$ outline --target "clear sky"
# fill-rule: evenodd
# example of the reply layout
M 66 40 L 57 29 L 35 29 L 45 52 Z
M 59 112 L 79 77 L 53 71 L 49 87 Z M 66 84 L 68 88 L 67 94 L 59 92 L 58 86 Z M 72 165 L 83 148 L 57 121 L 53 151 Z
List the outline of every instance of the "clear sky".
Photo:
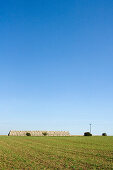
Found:
M 5 0 L 0 2 L 0 134 L 7 134 L 11 130 L 68 130 L 72 134 L 83 134 L 85 131 L 89 131 L 89 124 L 92 123 L 92 134 L 99 134 L 105 132 L 113 136 L 113 53 L 113 0 L 32 0 Z

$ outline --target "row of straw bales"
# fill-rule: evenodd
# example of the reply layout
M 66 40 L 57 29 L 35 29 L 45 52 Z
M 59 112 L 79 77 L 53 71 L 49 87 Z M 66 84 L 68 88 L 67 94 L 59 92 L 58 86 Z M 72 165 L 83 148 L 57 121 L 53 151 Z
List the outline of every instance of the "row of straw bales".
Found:
M 43 133 L 46 132 L 47 134 L 47 136 L 70 136 L 69 132 L 67 131 L 17 131 L 11 130 L 8 135 L 11 136 L 26 136 L 26 133 L 30 133 L 32 137 L 33 136 L 43 136 Z

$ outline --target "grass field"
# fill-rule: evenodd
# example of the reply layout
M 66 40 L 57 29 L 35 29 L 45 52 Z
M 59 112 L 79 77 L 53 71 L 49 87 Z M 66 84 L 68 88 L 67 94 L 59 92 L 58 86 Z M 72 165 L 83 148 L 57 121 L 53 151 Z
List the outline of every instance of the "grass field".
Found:
M 0 136 L 0 169 L 89 169 L 113 169 L 113 137 L 86 137 L 82 136 L 62 137 L 26 137 Z

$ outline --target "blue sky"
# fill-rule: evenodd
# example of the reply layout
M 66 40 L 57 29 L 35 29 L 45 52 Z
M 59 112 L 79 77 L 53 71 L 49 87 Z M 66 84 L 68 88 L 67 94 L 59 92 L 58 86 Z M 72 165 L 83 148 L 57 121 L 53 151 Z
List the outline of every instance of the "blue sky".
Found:
M 86 131 L 89 131 L 89 124 L 92 123 L 92 134 L 101 134 L 106 131 L 109 135 L 113 135 L 113 51 L 113 1 L 99 0 L 47 0 L 16 0 L 6 0 L 0 2 L 0 134 L 7 134 L 11 130 L 68 130 L 72 134 L 82 134 Z

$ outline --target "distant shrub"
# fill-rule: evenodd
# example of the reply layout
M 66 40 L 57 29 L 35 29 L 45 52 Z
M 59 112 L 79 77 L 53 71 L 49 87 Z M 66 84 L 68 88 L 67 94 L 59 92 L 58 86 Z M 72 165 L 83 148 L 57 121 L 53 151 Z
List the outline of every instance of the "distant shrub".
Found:
M 102 136 L 107 136 L 107 134 L 106 133 L 102 133 Z
M 47 136 L 47 132 L 42 132 L 43 136 Z
M 30 136 L 32 135 L 28 132 L 27 131 L 26 136 Z
M 85 132 L 84 135 L 85 136 L 91 136 L 93 135 L 89 132 Z

